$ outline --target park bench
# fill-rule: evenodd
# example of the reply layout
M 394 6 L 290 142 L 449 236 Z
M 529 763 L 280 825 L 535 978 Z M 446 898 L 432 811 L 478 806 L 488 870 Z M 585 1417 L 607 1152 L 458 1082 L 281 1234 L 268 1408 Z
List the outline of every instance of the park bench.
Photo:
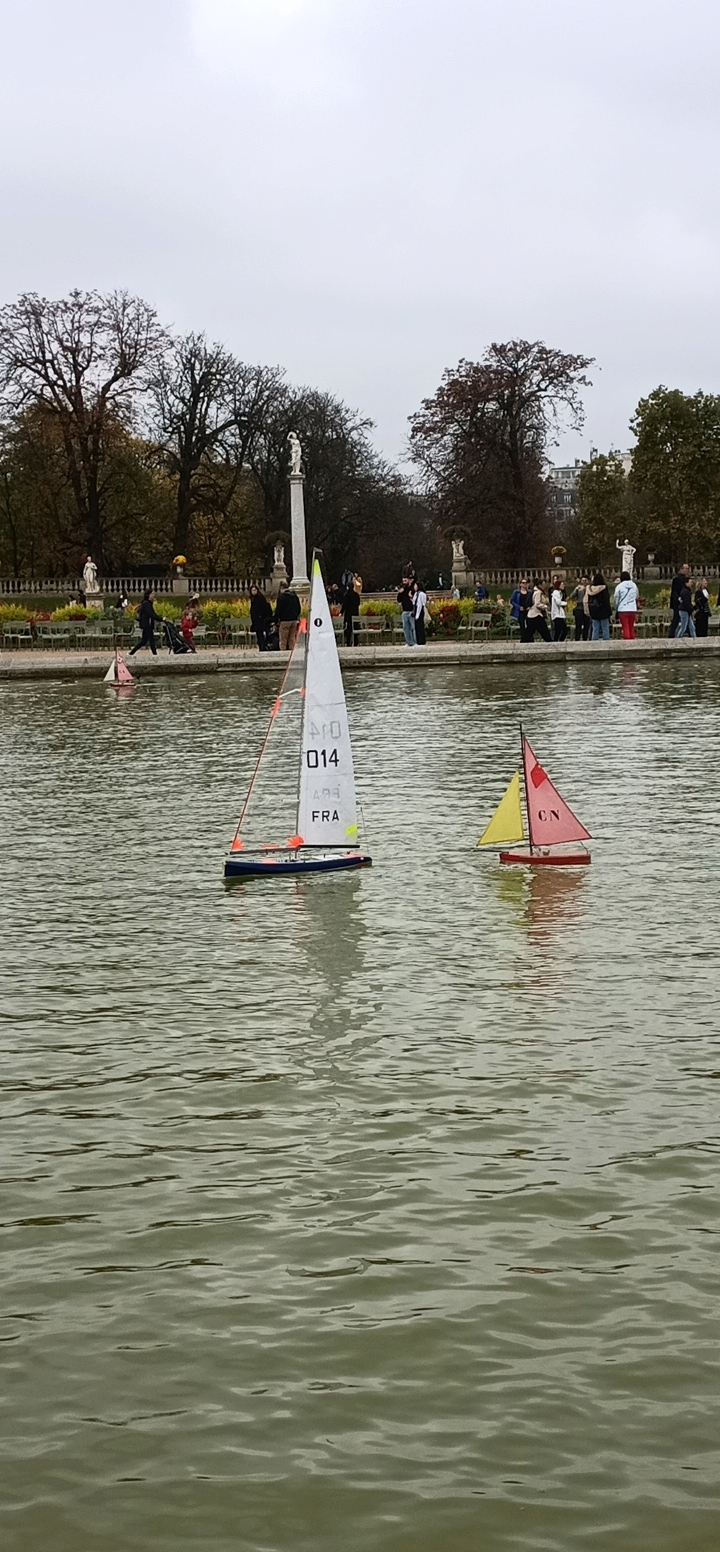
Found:
M 385 631 L 386 623 L 384 616 L 360 615 L 357 619 L 356 627 L 358 639 L 366 644 L 373 640 L 377 644 Z
M 22 621 L 9 621 L 2 625 L 3 645 L 10 647 L 21 648 L 25 647 L 29 648 L 33 646 L 33 636 L 30 622 Z

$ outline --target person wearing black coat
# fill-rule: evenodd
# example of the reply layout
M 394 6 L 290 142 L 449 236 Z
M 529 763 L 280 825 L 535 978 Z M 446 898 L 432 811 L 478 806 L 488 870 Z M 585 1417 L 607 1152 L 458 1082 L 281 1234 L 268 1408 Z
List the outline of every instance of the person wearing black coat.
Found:
M 680 622 L 680 596 L 683 589 L 687 584 L 690 573 L 689 563 L 684 563 L 671 582 L 670 606 L 673 612 L 669 632 L 669 637 L 674 637 L 677 633 Z
M 135 655 L 142 647 L 149 647 L 153 655 L 157 655 L 155 640 L 155 625 L 160 621 L 155 611 L 153 602 L 154 596 L 152 589 L 146 589 L 138 611 L 138 622 L 142 633 L 140 642 L 131 649 L 130 656 Z
M 360 606 L 360 598 L 355 586 L 351 585 L 346 591 L 342 606 L 342 612 L 344 623 L 344 641 L 347 646 L 357 646 L 358 641 L 357 628 Z
M 250 589 L 250 615 L 252 629 L 256 636 L 259 650 L 265 651 L 269 650 L 268 637 L 268 632 L 273 620 L 273 613 L 272 606 L 267 598 L 257 586 L 253 584 Z
M 298 632 L 301 613 L 301 604 L 297 593 L 285 581 L 280 584 L 276 602 L 274 618 L 279 630 L 279 646 L 281 651 L 293 650 Z
M 696 589 L 694 597 L 694 617 L 697 637 L 707 637 L 711 610 L 707 581 L 706 577 L 702 577 Z

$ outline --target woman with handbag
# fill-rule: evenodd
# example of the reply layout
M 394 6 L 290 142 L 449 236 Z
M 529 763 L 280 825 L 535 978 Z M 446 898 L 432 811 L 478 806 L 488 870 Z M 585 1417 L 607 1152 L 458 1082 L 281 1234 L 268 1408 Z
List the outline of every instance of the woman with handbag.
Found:
M 416 645 L 426 645 L 426 626 L 429 620 L 429 612 L 427 608 L 427 595 L 424 591 L 415 580 L 412 593 L 416 641 Z
M 533 585 L 532 602 L 527 614 L 527 619 L 530 643 L 534 642 L 536 634 L 541 636 L 548 643 L 551 639 L 551 633 L 547 622 L 548 600 L 539 581 L 535 580 Z

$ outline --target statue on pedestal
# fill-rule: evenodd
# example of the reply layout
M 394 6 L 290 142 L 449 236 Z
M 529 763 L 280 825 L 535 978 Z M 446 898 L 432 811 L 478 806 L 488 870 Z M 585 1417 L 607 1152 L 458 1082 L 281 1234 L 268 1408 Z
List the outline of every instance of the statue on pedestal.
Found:
M 616 548 L 622 551 L 621 569 L 628 572 L 631 578 L 633 574 L 633 562 L 636 551 L 636 547 L 632 546 L 627 538 L 623 541 L 616 541 Z
M 287 441 L 290 443 L 290 475 L 301 475 L 301 458 L 302 454 L 301 445 L 297 435 L 294 431 L 289 433 Z
M 284 568 L 284 546 L 282 542 L 276 542 L 274 546 L 274 568 Z
M 453 569 L 463 570 L 467 570 L 468 566 L 468 560 L 465 551 L 464 542 L 464 538 L 452 538 L 452 545 L 453 555 L 452 557 Z
M 85 593 L 95 594 L 99 592 L 98 583 L 98 574 L 97 567 L 89 554 L 86 558 L 83 570 L 83 580 Z

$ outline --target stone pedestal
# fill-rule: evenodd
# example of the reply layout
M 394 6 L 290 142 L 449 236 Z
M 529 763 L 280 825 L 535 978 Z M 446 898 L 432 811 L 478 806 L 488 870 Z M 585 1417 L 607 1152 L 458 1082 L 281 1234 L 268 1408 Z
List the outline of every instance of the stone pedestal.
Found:
M 307 556 L 304 505 L 304 474 L 293 472 L 289 475 L 290 487 L 292 560 L 292 571 L 291 586 L 295 589 L 309 589 L 310 581 L 307 571 Z
M 101 591 L 98 590 L 93 592 L 86 591 L 85 596 L 85 605 L 88 610 L 98 610 L 102 612 L 104 605 L 104 597 Z
M 463 557 L 462 563 L 453 562 L 451 580 L 451 584 L 453 588 L 457 588 L 462 594 L 473 590 L 475 586 L 475 573 L 469 567 L 466 558 Z
M 275 597 L 279 591 L 280 584 L 288 581 L 288 577 L 287 568 L 284 561 L 276 561 L 273 566 L 270 582 L 270 593 Z
M 188 596 L 190 589 L 190 585 L 188 577 L 179 572 L 172 578 L 172 589 L 173 595 L 184 596 Z

